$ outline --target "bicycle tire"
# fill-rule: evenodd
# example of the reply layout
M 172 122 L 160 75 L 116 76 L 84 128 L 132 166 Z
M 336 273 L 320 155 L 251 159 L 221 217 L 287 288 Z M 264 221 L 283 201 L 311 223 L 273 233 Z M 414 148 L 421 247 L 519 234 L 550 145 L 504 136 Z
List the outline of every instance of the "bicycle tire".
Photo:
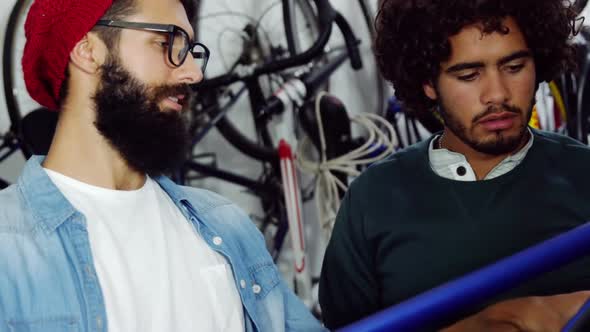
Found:
M 377 69 L 376 81 L 375 82 L 377 89 L 378 98 L 377 113 L 385 117 L 387 112 L 386 104 L 387 100 L 386 93 L 387 86 L 386 82 L 381 75 Z M 371 47 L 373 48 L 374 41 L 376 40 L 376 31 L 375 27 L 373 23 L 375 14 L 371 12 L 370 8 L 366 0 L 358 0 L 358 2 L 371 38 Z
M 287 0 L 283 2 L 283 15 L 286 39 L 290 55 L 293 56 L 303 51 L 304 47 L 301 46 L 302 42 L 299 37 L 299 36 L 294 33 L 299 30 L 297 26 L 298 22 L 296 18 L 296 13 L 293 9 L 292 4 L 297 4 L 303 15 L 306 19 L 306 22 L 311 23 L 309 26 L 312 35 L 317 36 L 319 33 L 319 22 L 317 21 L 317 17 L 310 2 L 306 0 Z
M 7 26 L 5 37 L 3 53 L 3 79 L 7 110 L 10 123 L 9 131 L 20 141 L 22 141 L 20 129 L 26 111 L 31 111 L 40 107 L 40 105 L 33 101 L 28 94 L 22 78 L 22 67 L 20 59 L 22 58 L 22 50 L 20 46 L 24 46 L 24 21 L 32 0 L 17 0 L 10 14 Z M 20 147 L 25 157 L 31 154 L 24 147 Z M 22 102 L 27 102 L 27 107 L 23 107 Z
M 226 116 L 218 120 L 216 127 L 224 138 L 243 153 L 257 160 L 273 163 L 278 163 L 278 153 L 274 147 L 256 142 L 244 135 Z M 306 23 L 306 27 L 310 27 L 312 35 L 312 43 L 319 34 L 320 23 L 309 0 L 284 0 L 283 3 L 292 4 L 301 12 L 296 13 L 294 7 L 288 7 L 288 10 L 283 10 L 283 14 L 289 18 L 284 21 L 293 23 L 293 27 L 284 30 L 293 35 L 287 37 L 287 42 L 291 43 L 295 40 L 301 37 L 299 34 L 295 35 L 293 31 L 297 31 L 297 14 L 304 15 L 303 19 Z M 205 81 L 197 87 L 201 92 L 214 90 L 222 86 L 229 85 L 231 82 L 223 80 L 216 82 L 217 77 L 211 80 Z M 296 52 L 303 51 L 296 48 L 301 48 L 305 41 L 295 43 Z M 227 77 L 227 75 L 223 75 L 220 77 Z
M 572 4 L 574 10 L 579 14 L 581 14 L 587 6 L 588 2 L 588 0 L 576 0 L 575 2 L 574 0 L 573 6 Z

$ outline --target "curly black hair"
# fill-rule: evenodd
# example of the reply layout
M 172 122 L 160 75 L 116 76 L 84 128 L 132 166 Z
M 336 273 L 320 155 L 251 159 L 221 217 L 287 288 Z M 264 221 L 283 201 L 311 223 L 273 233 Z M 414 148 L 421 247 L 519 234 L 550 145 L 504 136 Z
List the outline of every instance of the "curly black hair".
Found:
M 440 72 L 440 64 L 450 58 L 451 52 L 449 37 L 458 34 L 463 27 L 476 23 L 482 23 L 484 34 L 495 32 L 508 33 L 502 23 L 504 18 L 513 17 L 521 30 L 536 62 L 537 83 L 554 79 L 564 70 L 575 64 L 575 49 L 570 41 L 577 13 L 568 1 L 558 0 L 382 0 L 376 22 L 377 35 L 374 47 L 379 67 L 384 78 L 392 83 L 397 97 L 408 109 L 416 112 L 429 111 L 436 105 L 436 101 L 429 99 L 423 92 L 423 83 L 435 82 Z

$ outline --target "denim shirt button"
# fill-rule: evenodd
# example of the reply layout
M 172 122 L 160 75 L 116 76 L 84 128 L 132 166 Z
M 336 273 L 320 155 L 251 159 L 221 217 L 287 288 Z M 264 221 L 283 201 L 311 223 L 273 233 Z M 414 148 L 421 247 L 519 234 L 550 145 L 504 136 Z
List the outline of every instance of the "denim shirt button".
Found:
M 246 281 L 242 279 L 241 281 L 240 279 L 240 285 L 243 290 L 246 286 Z
M 90 265 L 86 265 L 85 267 L 85 271 L 86 275 L 88 278 L 92 278 L 93 276 L 92 269 Z
M 255 294 L 259 294 L 261 291 L 261 287 L 259 285 L 255 284 L 252 288 L 252 289 Z
M 213 238 L 213 243 L 218 246 L 220 246 L 223 242 L 222 238 L 217 236 Z
M 99 316 L 97 316 L 96 319 L 96 324 L 98 329 L 102 329 L 103 325 L 103 321 L 101 317 Z

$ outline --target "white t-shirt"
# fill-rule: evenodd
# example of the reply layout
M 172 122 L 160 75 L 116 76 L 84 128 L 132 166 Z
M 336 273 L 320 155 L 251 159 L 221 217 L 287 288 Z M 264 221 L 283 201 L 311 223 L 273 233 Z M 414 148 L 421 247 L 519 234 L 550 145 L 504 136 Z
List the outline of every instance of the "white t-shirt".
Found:
M 85 215 L 94 262 L 105 301 L 109 331 L 140 332 L 183 331 L 244 331 L 243 307 L 229 266 L 223 256 L 212 250 L 198 234 L 161 187 L 149 177 L 142 188 L 134 191 L 119 191 L 92 186 L 47 169 L 50 178 L 73 206 Z

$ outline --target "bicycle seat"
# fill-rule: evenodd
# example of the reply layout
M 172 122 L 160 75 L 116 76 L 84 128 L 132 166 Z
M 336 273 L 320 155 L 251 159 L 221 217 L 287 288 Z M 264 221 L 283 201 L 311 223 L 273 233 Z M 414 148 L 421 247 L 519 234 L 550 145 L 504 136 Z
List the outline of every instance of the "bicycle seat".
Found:
M 22 139 L 23 149 L 27 158 L 33 155 L 47 155 L 51 143 L 56 129 L 58 117 L 58 113 L 44 108 L 39 108 L 29 113 L 22 119 L 20 131 Z
M 320 110 L 326 145 L 326 154 L 328 159 L 334 158 L 342 155 L 352 150 L 351 126 L 351 122 L 344 104 L 337 98 L 328 94 L 322 98 L 320 102 Z M 319 124 L 314 107 L 308 107 L 299 113 L 299 119 L 305 132 L 310 138 L 315 147 L 320 150 Z

